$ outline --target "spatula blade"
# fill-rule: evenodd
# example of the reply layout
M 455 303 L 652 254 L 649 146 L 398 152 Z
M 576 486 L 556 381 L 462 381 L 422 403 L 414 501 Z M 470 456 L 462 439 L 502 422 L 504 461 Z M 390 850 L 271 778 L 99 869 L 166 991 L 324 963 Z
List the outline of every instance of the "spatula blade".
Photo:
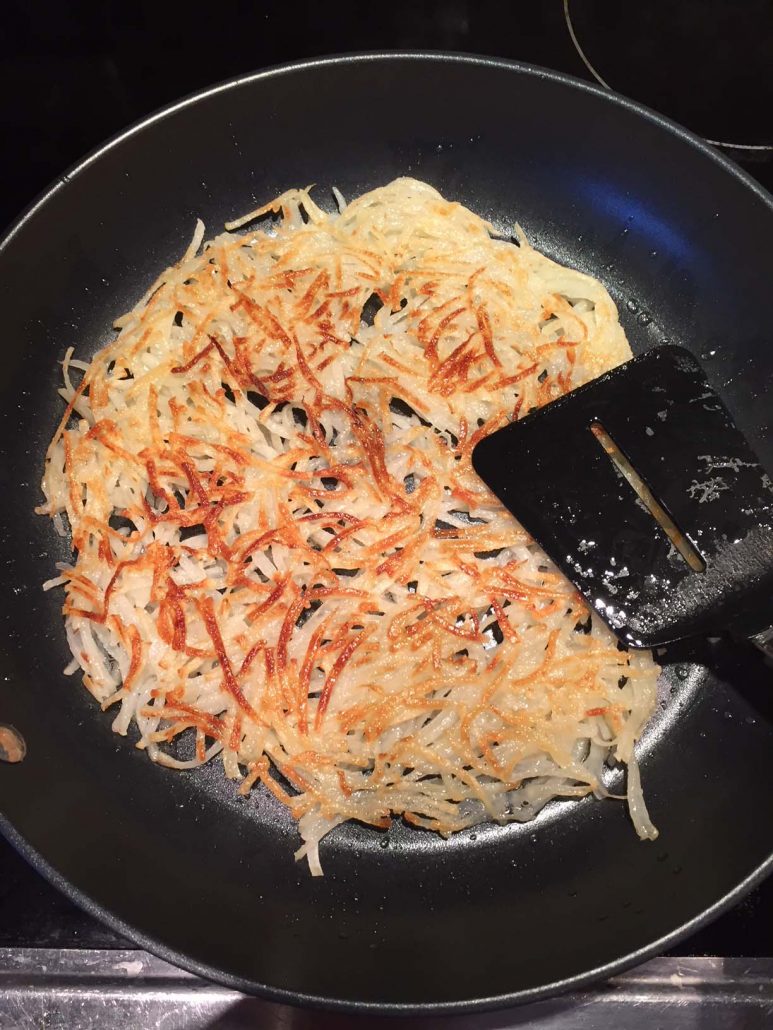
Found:
M 636 647 L 654 647 L 686 636 L 715 633 L 732 624 L 750 634 L 770 624 L 773 604 L 773 485 L 693 355 L 683 348 L 665 345 L 640 356 L 483 439 L 473 451 L 474 470 L 523 525 L 624 643 Z M 692 569 L 664 529 L 599 442 L 599 426 L 619 449 L 617 457 L 634 468 L 700 560 L 703 571 Z

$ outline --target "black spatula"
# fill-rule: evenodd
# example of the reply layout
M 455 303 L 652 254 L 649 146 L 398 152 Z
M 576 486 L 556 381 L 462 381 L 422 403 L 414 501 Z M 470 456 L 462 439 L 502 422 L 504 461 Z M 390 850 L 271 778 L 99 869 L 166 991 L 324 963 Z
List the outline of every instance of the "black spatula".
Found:
M 696 634 L 714 635 L 725 629 L 766 642 L 765 629 L 773 624 L 773 484 L 694 358 L 682 347 L 664 346 L 636 358 L 484 439 L 473 451 L 476 472 L 548 554 L 625 644 L 650 648 Z

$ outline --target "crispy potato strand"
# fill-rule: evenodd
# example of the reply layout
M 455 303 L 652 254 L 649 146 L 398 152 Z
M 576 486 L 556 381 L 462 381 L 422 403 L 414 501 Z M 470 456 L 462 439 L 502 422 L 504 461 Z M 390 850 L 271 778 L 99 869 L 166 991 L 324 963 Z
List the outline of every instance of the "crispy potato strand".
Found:
M 183 259 L 160 276 L 133 310 L 117 321 L 118 336 L 85 364 L 65 355 L 63 396 L 67 408 L 46 455 L 41 512 L 70 530 L 74 557 L 47 586 L 64 586 L 66 635 L 85 684 L 103 707 L 116 705 L 115 732 L 132 732 L 152 760 L 186 770 L 217 757 L 245 792 L 260 783 L 298 818 L 303 844 L 298 853 L 319 874 L 318 841 L 335 826 L 353 818 L 383 829 L 394 814 L 445 835 L 484 820 L 528 821 L 554 796 L 604 795 L 604 760 L 635 763 L 633 747 L 654 707 L 657 667 L 648 653 L 626 653 L 471 469 L 471 450 L 483 436 L 630 356 L 614 305 L 602 285 L 535 252 L 520 232 L 517 243 L 496 238 L 488 223 L 419 182 L 402 178 L 328 215 L 302 190 L 292 190 L 201 247 L 202 225 Z M 630 777 L 629 804 L 638 834 L 653 837 L 636 773 Z M 273 211 L 280 220 L 236 232 Z

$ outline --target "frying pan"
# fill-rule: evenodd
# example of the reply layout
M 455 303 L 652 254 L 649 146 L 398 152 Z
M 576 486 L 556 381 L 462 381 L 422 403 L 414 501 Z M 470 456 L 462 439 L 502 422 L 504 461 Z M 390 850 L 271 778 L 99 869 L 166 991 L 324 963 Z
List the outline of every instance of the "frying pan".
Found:
M 769 673 L 743 646 L 703 641 L 665 654 L 660 707 L 640 746 L 643 781 L 660 840 L 639 843 L 621 803 L 553 802 L 533 824 L 479 827 L 447 841 L 396 822 L 387 834 L 355 824 L 338 828 L 321 846 L 325 878 L 315 879 L 291 857 L 299 839 L 287 811 L 263 792 L 242 800 L 214 766 L 184 774 L 163 770 L 109 731 L 111 715 L 100 713 L 83 688 L 60 673 L 68 658 L 57 596 L 39 588 L 65 550 L 46 519 L 34 516 L 44 451 L 60 410 L 58 361 L 72 342 L 82 357 L 111 338 L 111 319 L 131 305 L 161 268 L 181 254 L 199 215 L 213 234 L 223 222 L 292 185 L 320 184 L 315 196 L 330 207 L 332 184 L 349 197 L 407 173 L 424 179 L 505 229 L 517 218 L 538 249 L 602 278 L 615 298 L 634 351 L 670 340 L 702 354 L 711 377 L 769 469 L 773 463 L 769 294 L 773 273 L 773 202 L 748 177 L 686 132 L 642 107 L 561 75 L 507 62 L 441 54 L 368 54 L 291 65 L 226 83 L 160 112 L 113 140 L 52 186 L 11 230 L 0 249 L 2 488 L 0 551 L 5 581 L 1 604 L 0 716 L 25 736 L 29 755 L 19 766 L 0 766 L 0 807 L 4 834 L 36 867 L 80 905 L 141 945 L 201 975 L 279 1000 L 357 1010 L 461 1012 L 531 1000 L 610 974 L 664 949 L 735 902 L 769 871 L 773 858 L 773 819 L 769 815 L 773 736 Z

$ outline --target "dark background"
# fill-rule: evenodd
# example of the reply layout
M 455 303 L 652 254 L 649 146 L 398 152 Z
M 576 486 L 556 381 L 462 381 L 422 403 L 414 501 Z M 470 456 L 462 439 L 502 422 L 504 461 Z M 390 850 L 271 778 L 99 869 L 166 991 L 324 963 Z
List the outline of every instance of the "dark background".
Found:
M 464 0 L 369 3 L 254 0 L 177 4 L 156 0 L 32 2 L 5 0 L 0 13 L 0 185 L 0 226 L 9 223 L 51 181 L 105 139 L 159 107 L 220 80 L 293 59 L 359 50 L 400 49 L 444 49 L 513 58 L 591 79 L 566 27 L 563 0 Z M 773 183 L 773 0 L 571 0 L 570 12 L 578 40 L 600 75 L 614 88 L 666 114 L 711 140 L 743 145 L 722 148 L 771 190 Z M 0 842 L 0 945 L 120 947 L 126 943 L 76 910 L 32 871 L 6 844 Z M 676 949 L 680 954 L 773 955 L 773 882 L 765 883 L 736 909 Z
M 3 58 L 0 64 L 0 152 L 3 156 L 0 224 L 7 224 L 48 182 L 109 136 L 157 108 L 218 81 L 270 65 L 306 57 L 357 50 L 434 48 L 508 57 L 591 78 L 572 44 L 564 19 L 563 0 L 391 0 L 387 3 L 304 0 L 240 0 L 180 3 L 149 0 L 98 3 L 91 0 L 4 0 L 0 16 Z M 570 10 L 579 41 L 601 76 L 614 88 L 667 114 L 700 134 L 721 141 L 773 145 L 773 0 L 571 0 Z M 753 163 L 771 186 L 770 161 Z M 744 160 L 771 154 L 741 151 Z

